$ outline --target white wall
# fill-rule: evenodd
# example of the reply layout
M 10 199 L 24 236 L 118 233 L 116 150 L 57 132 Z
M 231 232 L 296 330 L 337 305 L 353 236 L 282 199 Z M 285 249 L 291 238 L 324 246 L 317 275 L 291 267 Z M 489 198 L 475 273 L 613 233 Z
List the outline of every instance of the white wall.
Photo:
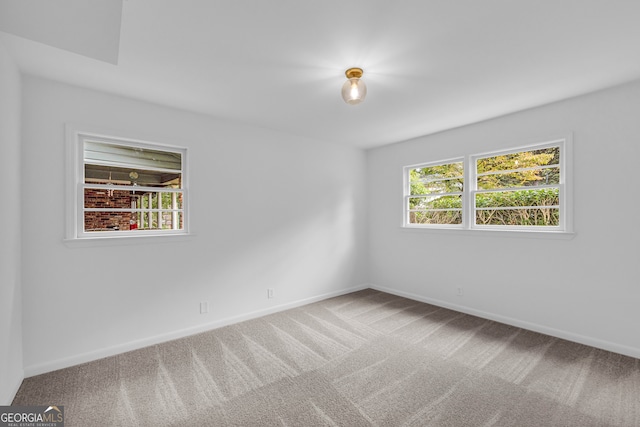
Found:
M 638 191 L 638 162 L 640 158 L 640 81 L 619 87 L 438 134 L 368 151 L 370 279 L 376 287 L 431 302 L 634 356 L 640 358 L 640 310 L 637 305 L 640 300 L 640 230 L 636 223 L 640 210 Z M 575 236 L 572 240 L 558 240 L 502 237 L 497 234 L 479 235 L 410 231 L 402 230 L 402 166 L 519 145 L 540 138 L 556 135 L 567 131 L 574 132 Z M 464 287 L 464 296 L 456 296 L 455 287 Z
M 366 275 L 366 249 L 365 192 L 366 156 L 363 151 L 216 120 L 208 117 L 74 87 L 29 76 L 23 76 L 23 142 L 26 159 L 22 173 L 23 190 L 24 304 L 24 365 L 28 376 L 220 325 L 230 321 L 363 286 Z M 116 246 L 70 247 L 64 243 L 64 125 L 69 122 L 111 128 L 125 135 L 188 147 L 190 166 L 191 231 L 196 235 L 191 240 Z M 199 315 L 199 301 L 210 301 L 211 314 Z M 275 288 L 275 299 L 267 299 L 267 288 Z
M 17 67 L 0 44 L 0 181 L 3 185 L 1 200 L 3 206 L 0 210 L 0 405 L 9 405 L 23 378 L 22 349 L 22 321 L 20 271 L 21 265 L 20 253 L 21 249 L 20 234 L 21 221 L 20 212 L 20 116 L 21 102 L 20 75 Z

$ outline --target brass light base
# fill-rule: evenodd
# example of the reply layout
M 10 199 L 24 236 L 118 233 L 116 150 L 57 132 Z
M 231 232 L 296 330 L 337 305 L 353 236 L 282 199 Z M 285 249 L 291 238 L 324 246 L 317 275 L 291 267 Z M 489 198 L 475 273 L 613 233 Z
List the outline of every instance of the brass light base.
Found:
M 345 71 L 345 74 L 348 79 L 357 78 L 361 78 L 363 74 L 363 70 L 360 68 L 350 68 Z

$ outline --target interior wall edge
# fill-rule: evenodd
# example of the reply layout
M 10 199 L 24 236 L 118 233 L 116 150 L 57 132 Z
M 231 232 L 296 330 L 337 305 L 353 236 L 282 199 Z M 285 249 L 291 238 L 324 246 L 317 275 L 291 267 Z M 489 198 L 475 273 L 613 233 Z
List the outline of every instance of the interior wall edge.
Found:
M 0 405 L 10 404 L 14 397 L 24 377 L 23 364 L 23 341 L 22 272 L 21 238 L 22 222 L 21 199 L 22 184 L 20 177 L 20 169 L 22 160 L 21 131 L 22 109 L 22 77 L 18 66 L 4 46 L 0 42 L 0 181 L 4 183 L 2 200 L 4 209 L 0 213 L 0 222 L 3 226 L 0 232 Z
M 564 330 L 553 328 L 535 323 L 524 321 L 519 319 L 484 311 L 416 294 L 382 286 L 372 284 L 368 287 L 372 289 L 429 304 L 501 323 L 558 338 L 632 357 L 636 358 L 640 358 L 640 348 L 632 347 L 579 334 Z

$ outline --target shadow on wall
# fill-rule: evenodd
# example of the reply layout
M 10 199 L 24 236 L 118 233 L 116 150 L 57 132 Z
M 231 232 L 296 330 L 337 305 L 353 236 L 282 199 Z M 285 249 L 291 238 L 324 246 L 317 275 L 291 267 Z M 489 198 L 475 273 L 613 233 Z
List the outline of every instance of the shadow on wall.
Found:
M 357 279 L 358 255 L 356 251 L 358 228 L 355 201 L 349 192 L 344 191 L 338 200 L 317 200 L 314 206 L 303 208 L 297 207 L 299 214 L 296 221 L 283 222 L 269 226 L 259 222 L 246 225 L 252 231 L 251 238 L 235 240 L 227 235 L 226 241 L 211 240 L 211 252 L 207 251 L 197 261 L 200 274 L 194 280 L 210 288 L 223 288 L 232 292 L 248 292 L 260 294 L 268 288 L 276 288 L 279 295 L 286 295 L 289 301 L 361 284 L 346 282 Z M 262 304 L 258 303 L 255 307 L 244 307 L 251 310 L 259 308 Z M 231 310 L 222 315 L 235 315 Z M 246 229 L 243 235 L 247 236 Z

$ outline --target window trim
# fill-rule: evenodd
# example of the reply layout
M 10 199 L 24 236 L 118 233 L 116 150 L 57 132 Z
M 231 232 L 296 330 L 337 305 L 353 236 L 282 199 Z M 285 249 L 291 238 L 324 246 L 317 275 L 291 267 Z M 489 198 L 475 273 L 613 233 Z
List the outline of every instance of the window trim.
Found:
M 189 235 L 190 222 L 189 217 L 189 202 L 190 198 L 188 194 L 189 185 L 188 176 L 189 165 L 187 148 L 185 147 L 158 142 L 153 142 L 152 138 L 139 138 L 128 136 L 123 136 L 122 132 L 88 126 L 81 126 L 73 124 L 65 124 L 66 140 L 66 181 L 65 242 L 113 240 L 114 239 L 131 241 L 152 237 L 172 237 Z M 182 154 L 182 165 L 181 174 L 183 199 L 183 230 L 138 230 L 134 233 L 127 230 L 98 233 L 84 232 L 83 202 L 84 198 L 84 142 L 87 138 L 103 142 L 145 148 L 178 152 Z
M 568 238 L 572 238 L 574 234 L 573 227 L 573 136 L 570 132 L 560 135 L 536 140 L 518 146 L 455 157 L 448 159 L 416 164 L 403 167 L 403 183 L 402 228 L 408 230 L 461 233 L 479 234 L 496 232 L 511 236 L 544 237 L 563 235 Z M 560 191 L 560 225 L 541 228 L 532 226 L 502 226 L 480 225 L 475 224 L 475 195 L 477 191 L 477 160 L 481 158 L 551 147 L 560 146 L 560 161 L 559 165 L 561 174 Z M 451 163 L 455 161 L 460 161 L 462 157 L 464 164 L 464 183 L 462 201 L 462 225 L 436 224 L 409 224 L 408 205 L 408 199 L 410 195 L 409 170 L 424 166 Z

